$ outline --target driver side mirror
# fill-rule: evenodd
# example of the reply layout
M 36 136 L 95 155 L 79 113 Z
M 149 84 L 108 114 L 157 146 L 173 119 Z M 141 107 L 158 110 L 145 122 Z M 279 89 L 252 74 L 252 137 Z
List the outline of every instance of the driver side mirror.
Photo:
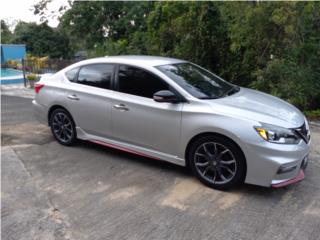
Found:
M 153 97 L 154 101 L 159 102 L 178 103 L 179 101 L 179 100 L 177 96 L 172 92 L 168 90 L 162 90 L 157 92 L 153 95 Z

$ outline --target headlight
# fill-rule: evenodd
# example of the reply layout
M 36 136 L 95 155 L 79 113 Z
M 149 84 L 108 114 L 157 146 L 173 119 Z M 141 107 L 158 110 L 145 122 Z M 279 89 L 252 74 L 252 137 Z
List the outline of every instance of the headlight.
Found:
M 288 144 L 298 144 L 300 141 L 300 137 L 296 135 L 295 131 L 291 129 L 288 129 L 272 125 L 266 124 L 262 124 L 262 126 L 258 126 L 254 127 L 258 134 L 265 140 L 273 143 Z

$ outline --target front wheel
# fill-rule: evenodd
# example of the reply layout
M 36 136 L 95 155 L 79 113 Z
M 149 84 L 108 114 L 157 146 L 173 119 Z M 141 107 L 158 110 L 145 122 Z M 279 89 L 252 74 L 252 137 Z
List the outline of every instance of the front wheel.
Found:
M 243 154 L 237 145 L 228 139 L 220 136 L 205 136 L 196 140 L 191 146 L 188 156 L 188 160 L 191 168 L 194 173 L 199 179 L 202 182 L 209 187 L 221 190 L 227 190 L 243 182 L 246 174 L 246 162 Z
M 69 146 L 73 145 L 76 141 L 76 134 L 75 125 L 73 120 L 71 116 L 66 110 L 62 109 L 57 109 L 55 110 L 54 110 L 50 117 L 50 125 L 52 133 L 55 138 L 60 144 L 64 145 Z

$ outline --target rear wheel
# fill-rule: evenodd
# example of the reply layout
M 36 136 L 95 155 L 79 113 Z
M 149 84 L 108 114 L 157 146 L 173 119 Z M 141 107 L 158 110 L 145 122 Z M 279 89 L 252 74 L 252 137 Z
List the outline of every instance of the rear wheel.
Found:
M 76 141 L 76 134 L 75 125 L 73 120 L 71 116 L 66 110 L 62 109 L 58 109 L 54 110 L 50 116 L 50 125 L 52 133 L 55 138 L 60 144 L 68 146 L 73 145 Z
M 245 177 L 246 169 L 246 163 L 243 154 L 237 145 L 230 140 L 224 137 L 211 135 L 213 136 L 207 136 L 201 137 L 192 143 L 188 156 L 188 160 L 192 170 L 199 180 L 208 186 L 215 189 L 226 190 L 235 186 L 243 182 Z

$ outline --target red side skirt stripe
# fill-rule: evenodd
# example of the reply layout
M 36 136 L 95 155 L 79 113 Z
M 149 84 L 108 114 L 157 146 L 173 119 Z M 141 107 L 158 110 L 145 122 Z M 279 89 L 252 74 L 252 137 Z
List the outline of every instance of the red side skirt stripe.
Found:
M 104 142 L 103 141 L 95 140 L 94 140 L 88 140 L 91 142 L 104 146 L 109 147 L 120 150 L 137 155 L 145 157 L 150 158 L 157 160 L 161 160 L 162 162 L 162 159 L 145 154 L 140 152 L 123 147 L 113 144 Z

